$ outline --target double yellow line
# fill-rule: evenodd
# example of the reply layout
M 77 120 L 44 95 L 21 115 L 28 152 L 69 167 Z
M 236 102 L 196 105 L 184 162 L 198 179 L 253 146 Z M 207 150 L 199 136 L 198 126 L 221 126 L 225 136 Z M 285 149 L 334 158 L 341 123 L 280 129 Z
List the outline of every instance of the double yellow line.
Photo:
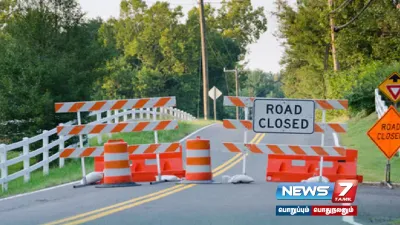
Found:
M 164 189 L 160 191 L 136 198 L 106 207 L 69 217 L 59 220 L 44 224 L 45 225 L 57 225 L 61 224 L 70 225 L 75 225 L 84 223 L 101 218 L 114 213 L 118 212 L 141 205 L 148 202 L 154 201 L 173 194 L 195 186 L 197 184 L 190 184 L 186 185 L 180 184 L 178 185 Z M 213 170 L 213 176 L 215 177 L 225 172 L 237 164 L 242 160 L 242 154 L 237 154 L 230 159 Z M 254 138 L 249 142 L 259 144 L 266 134 L 256 134 Z

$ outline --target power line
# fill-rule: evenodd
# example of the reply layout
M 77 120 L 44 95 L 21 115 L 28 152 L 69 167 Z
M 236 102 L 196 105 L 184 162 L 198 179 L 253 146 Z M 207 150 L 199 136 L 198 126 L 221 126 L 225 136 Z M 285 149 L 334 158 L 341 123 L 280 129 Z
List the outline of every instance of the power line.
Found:
M 236 60 L 233 60 L 231 55 L 228 49 L 224 39 L 225 37 L 222 36 L 222 42 L 224 46 L 226 51 L 227 51 L 229 58 L 231 61 L 236 62 Z
M 338 7 L 334 10 L 330 12 L 330 14 L 334 14 L 335 13 L 341 9 L 345 7 L 354 0 L 348 0 L 344 2 Z
M 369 0 L 369 2 L 365 5 L 364 6 L 359 13 L 355 16 L 348 22 L 345 24 L 340 26 L 336 26 L 334 27 L 334 31 L 337 32 L 346 27 L 355 21 L 366 9 L 370 6 L 373 1 L 374 0 Z
M 223 62 L 221 61 L 220 60 L 213 47 L 211 43 L 210 45 L 209 44 L 210 48 L 216 59 L 219 64 L 219 66 L 223 67 L 225 66 Z M 229 86 L 227 76 L 225 72 L 224 75 L 227 90 L 227 94 L 229 97 Z M 208 42 L 210 43 L 212 42 Z

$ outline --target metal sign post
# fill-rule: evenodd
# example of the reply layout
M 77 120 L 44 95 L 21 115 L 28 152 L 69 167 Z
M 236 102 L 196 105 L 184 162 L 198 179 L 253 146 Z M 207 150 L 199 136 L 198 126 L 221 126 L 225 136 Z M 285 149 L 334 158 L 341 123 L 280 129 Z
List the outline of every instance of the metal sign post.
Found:
M 385 184 L 391 189 L 393 188 L 393 187 L 391 183 L 391 168 L 390 159 L 387 159 L 385 170 L 385 180 L 380 183 Z M 396 103 L 395 101 L 394 106 L 397 112 L 397 101 Z
M 243 166 L 242 171 L 243 175 L 246 175 L 246 159 L 247 151 L 242 153 L 243 154 L 242 158 L 243 156 Z M 244 143 L 247 144 L 248 134 L 247 128 L 244 133 Z M 245 107 L 245 120 L 248 120 L 249 111 L 248 107 Z
M 322 182 L 323 170 L 323 156 L 321 156 L 320 159 L 319 177 L 319 181 Z M 322 110 L 322 123 L 326 124 L 326 110 Z M 324 146 L 324 141 L 325 135 L 323 132 L 321 135 L 321 146 Z
M 214 115 L 214 119 L 215 121 L 217 117 L 216 116 L 216 99 L 214 99 L 213 102 Z M 216 88 L 214 88 L 214 94 L 212 95 L 216 96 Z
M 161 179 L 161 170 L 160 159 L 159 152 L 156 152 L 156 156 L 157 174 L 157 178 L 156 182 L 150 182 L 150 184 L 154 184 L 158 183 L 163 182 Z M 159 143 L 158 136 L 158 131 L 154 131 L 154 138 L 155 144 L 157 144 Z M 156 121 L 157 119 L 157 108 L 153 108 L 153 120 Z
M 74 188 L 86 186 L 87 184 L 86 176 L 85 161 L 85 157 L 81 157 L 81 161 L 82 177 L 82 184 L 72 186 L 74 187 Z M 78 125 L 82 125 L 81 120 L 81 115 L 79 110 L 77 113 L 77 115 Z M 79 147 L 82 148 L 83 148 L 83 138 L 81 134 L 79 136 Z

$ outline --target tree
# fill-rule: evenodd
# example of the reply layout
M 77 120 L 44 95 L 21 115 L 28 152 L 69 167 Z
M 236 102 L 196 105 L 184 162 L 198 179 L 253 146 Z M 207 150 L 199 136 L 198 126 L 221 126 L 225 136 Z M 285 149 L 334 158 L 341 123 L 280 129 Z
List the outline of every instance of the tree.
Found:
M 197 7 L 190 10 L 186 21 L 182 21 L 183 14 L 180 6 L 173 8 L 166 2 L 158 2 L 149 7 L 143 0 L 124 0 L 121 4 L 121 17 L 117 19 L 112 19 L 103 24 L 100 32 L 104 45 L 113 46 L 121 52 L 119 57 L 124 58 L 116 60 L 122 65 L 121 60 L 125 60 L 124 65 L 135 70 L 137 72 L 123 73 L 109 73 L 107 80 L 122 80 L 131 76 L 133 81 L 126 89 L 133 90 L 132 94 L 137 97 L 152 97 L 164 95 L 176 96 L 179 107 L 195 115 L 198 107 L 202 102 L 200 97 L 201 83 L 199 76 L 201 69 L 199 14 Z M 246 53 L 245 47 L 259 38 L 260 33 L 266 30 L 266 21 L 262 8 L 256 9 L 252 8 L 250 1 L 246 1 L 244 5 L 223 1 L 224 9 L 219 11 L 214 8 L 208 3 L 205 7 L 205 14 L 207 26 L 207 31 L 209 59 L 209 85 L 218 87 L 225 95 L 234 90 L 234 77 L 223 72 L 223 67 L 233 67 L 239 61 L 239 56 Z M 219 107 L 218 114 L 223 116 L 223 108 Z M 233 29 L 235 34 L 226 30 Z M 104 92 L 107 87 L 103 85 Z M 109 87 L 114 86 L 109 82 Z
M 82 20 L 84 15 L 80 10 L 76 2 L 72 0 L 54 1 L 33 1 L 23 2 L 17 6 L 3 31 L 5 35 L 0 42 L 0 121 L 4 122 L 14 120 L 21 121 L 20 125 L 25 127 L 23 136 L 29 136 L 38 132 L 42 129 L 50 129 L 72 116 L 54 115 L 54 102 L 87 100 L 91 98 L 93 82 L 103 76 L 98 69 L 103 63 L 108 54 L 100 45 L 97 39 L 98 30 L 102 21 L 97 20 L 87 21 Z M 11 135 L 18 128 L 10 128 Z
M 282 38 L 285 51 L 281 63 L 285 67 L 282 75 L 283 89 L 286 96 L 290 97 L 307 98 L 323 98 L 325 95 L 324 81 L 323 73 L 329 68 L 328 64 L 332 65 L 332 61 L 329 53 L 330 43 L 328 13 L 326 1 L 318 0 L 305 0 L 299 1 L 298 8 L 296 11 L 284 0 L 277 0 L 278 11 L 274 14 L 278 17 L 279 27 L 278 38 Z
M 267 21 L 266 17 L 264 13 L 264 7 L 259 7 L 254 9 L 252 5 L 251 0 L 231 1 L 222 0 L 221 7 L 218 11 L 218 14 L 216 18 L 217 23 L 216 28 L 222 31 L 222 36 L 235 40 L 241 48 L 242 55 L 246 55 L 246 47 L 250 44 L 254 43 L 260 38 L 261 34 L 267 31 Z
M 279 79 L 279 75 L 277 74 L 267 73 L 261 70 L 255 70 L 251 71 L 245 71 L 246 79 L 245 84 L 242 91 L 248 96 L 257 97 L 263 97 L 282 98 L 284 97 L 283 93 L 281 89 L 281 83 Z

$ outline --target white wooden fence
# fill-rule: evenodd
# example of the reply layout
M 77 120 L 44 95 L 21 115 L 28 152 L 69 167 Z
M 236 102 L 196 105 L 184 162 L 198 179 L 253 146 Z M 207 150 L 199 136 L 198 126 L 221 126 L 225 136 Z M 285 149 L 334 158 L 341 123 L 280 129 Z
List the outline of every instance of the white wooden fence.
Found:
M 376 112 L 378 116 L 378 118 L 381 118 L 384 113 L 388 110 L 388 108 L 385 103 L 380 94 L 378 89 L 375 89 L 375 104 Z
M 4 192 L 8 189 L 8 182 L 9 182 L 23 176 L 24 178 L 24 182 L 28 182 L 30 179 L 30 174 L 34 171 L 40 168 L 43 168 L 43 174 L 46 175 L 49 173 L 49 163 L 50 163 L 58 159 L 60 168 L 64 166 L 64 159 L 59 157 L 59 151 L 56 153 L 50 156 L 49 153 L 51 149 L 63 149 L 66 141 L 70 139 L 73 136 L 57 137 L 57 127 L 49 131 L 43 131 L 42 134 L 29 138 L 25 137 L 21 141 L 8 145 L 4 144 L 0 144 L 0 164 L 1 172 L 0 183 Z M 93 123 L 107 123 L 132 120 L 143 120 L 152 119 L 151 116 L 157 115 L 160 117 L 168 117 L 180 120 L 195 120 L 195 117 L 185 112 L 175 108 L 167 107 L 169 108 L 156 108 L 124 110 L 118 110 L 101 112 L 97 111 L 89 114 L 89 118 L 95 116 Z M 21 162 L 23 162 L 23 169 L 11 174 L 8 173 L 8 167 Z M 43 154 L 43 160 L 33 165 L 30 165 L 30 159 L 40 154 Z M 19 156 L 9 159 L 8 155 L 11 151 L 22 150 Z M 42 142 L 42 147 L 34 150 L 30 149 L 30 145 L 37 142 Z M 101 143 L 101 135 L 89 135 L 88 138 L 92 138 L 93 136 L 97 136 L 98 142 Z M 49 143 L 49 141 L 53 135 L 55 140 Z M 65 123 L 71 126 L 74 122 Z M 102 114 L 106 114 L 107 115 L 103 118 Z M 71 147 L 78 144 L 73 144 Z

